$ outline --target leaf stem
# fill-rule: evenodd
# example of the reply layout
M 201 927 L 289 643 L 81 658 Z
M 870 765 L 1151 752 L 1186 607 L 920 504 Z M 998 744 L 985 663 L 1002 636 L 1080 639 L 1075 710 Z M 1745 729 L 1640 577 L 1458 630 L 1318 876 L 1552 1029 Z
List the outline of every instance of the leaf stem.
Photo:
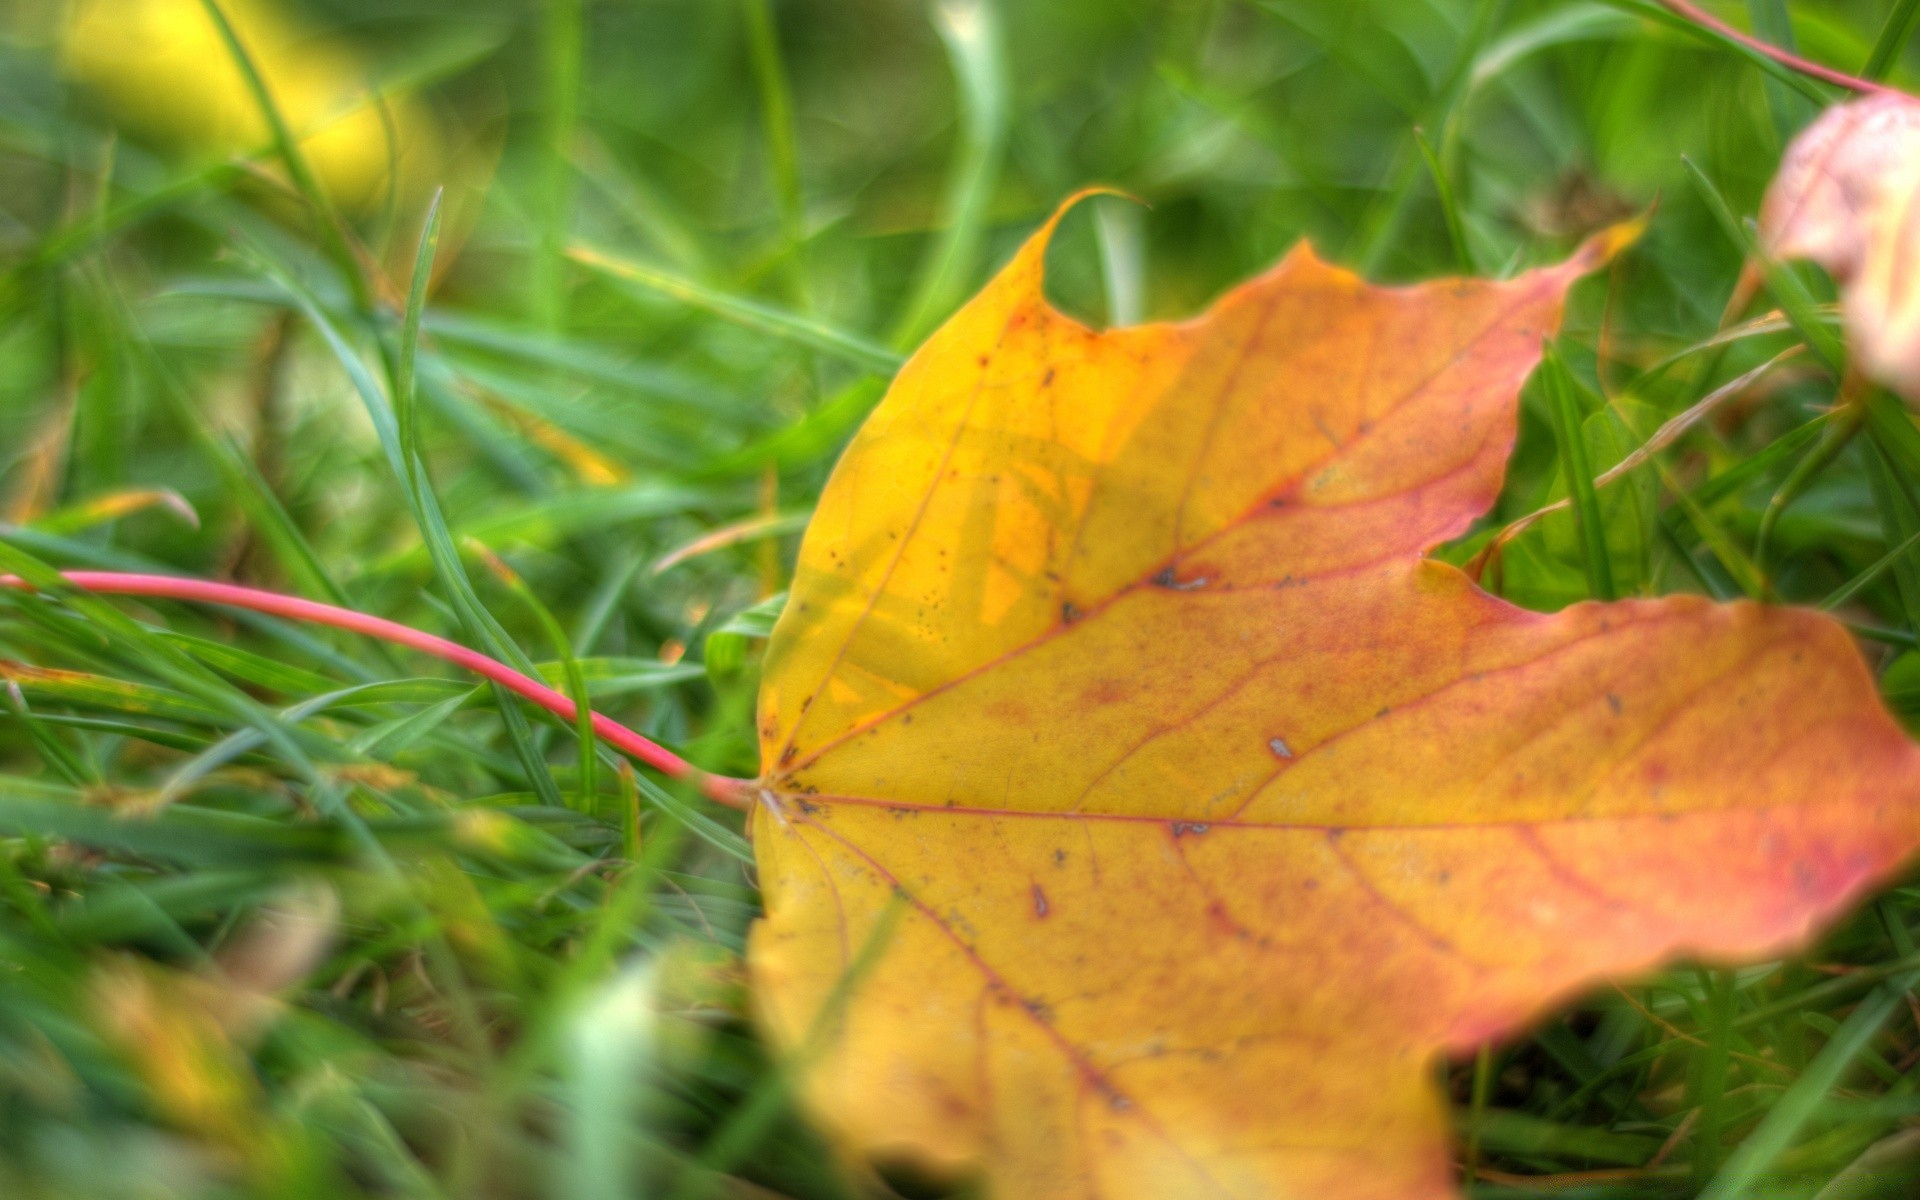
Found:
M 1741 45 L 1801 74 L 1856 92 L 1871 94 L 1898 90 L 1876 81 L 1862 78 L 1813 62 L 1765 41 L 1742 32 L 1687 0 L 1653 0 L 1658 4 L 1682 19 Z
M 383 618 L 298 597 L 214 581 L 160 575 L 96 571 L 62 572 L 64 583 L 97 594 L 141 596 L 219 604 L 308 623 L 326 625 L 405 646 L 469 670 L 572 722 L 578 708 L 569 697 L 491 658 L 452 641 Z M 649 739 L 597 712 L 590 713 L 593 730 L 601 739 L 672 778 L 695 782 L 710 799 L 741 810 L 748 808 L 749 781 L 708 773 Z M 0 575 L 0 587 L 33 590 L 33 586 L 15 575 Z

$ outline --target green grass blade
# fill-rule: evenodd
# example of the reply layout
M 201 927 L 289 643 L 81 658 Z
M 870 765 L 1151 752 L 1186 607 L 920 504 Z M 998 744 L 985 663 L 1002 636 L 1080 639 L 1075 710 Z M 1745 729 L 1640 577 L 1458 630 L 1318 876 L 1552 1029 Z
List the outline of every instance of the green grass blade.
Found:
M 575 244 L 567 253 L 574 261 L 613 280 L 664 295 L 724 319 L 833 356 L 865 369 L 890 376 L 904 360 L 901 354 L 869 339 L 750 299 L 735 296 L 587 246 Z
M 1823 611 L 1830 611 L 1846 603 L 1880 577 L 1888 569 L 1901 561 L 1911 561 L 1908 556 L 1915 546 L 1920 546 L 1920 528 L 1912 533 L 1865 570 L 1832 593 L 1815 607 Z M 1910 621 L 1914 614 L 1909 610 Z M 1920 622 L 1914 625 L 1920 629 Z
M 557 331 L 565 326 L 565 249 L 569 235 L 573 205 L 574 177 L 572 152 L 580 93 L 584 0 L 544 0 L 541 35 L 543 91 L 541 141 L 541 165 L 536 210 L 538 227 L 528 294 L 536 323 L 542 330 Z
M 101 782 L 98 773 L 69 748 L 32 712 L 21 689 L 16 682 L 9 680 L 0 692 L 4 692 L 6 706 L 16 720 L 21 722 L 44 763 L 65 782 L 77 788 L 83 788 Z
M 389 464 L 404 493 L 441 583 L 466 634 L 492 655 L 503 659 L 524 673 L 530 671 L 533 663 L 481 603 L 462 565 L 434 493 L 417 460 L 409 461 L 401 446 L 399 421 L 389 400 L 370 371 L 310 292 L 271 262 L 261 261 L 261 269 L 282 288 L 323 338 L 352 385 L 373 424 Z M 494 690 L 498 711 L 529 782 L 545 803 L 560 806 L 564 799 L 534 743 L 530 726 L 517 698 L 495 684 Z
M 1729 1155 L 1725 1164 L 1701 1192 L 1698 1200 L 1743 1200 L 1752 1194 L 1801 1134 L 1831 1092 L 1893 1015 L 1905 1009 L 1905 993 L 1920 981 L 1920 970 L 1909 970 L 1886 981 L 1857 1006 L 1805 1070 L 1795 1079 L 1753 1132 Z
M 1813 444 L 1823 435 L 1831 419 L 1831 414 L 1823 414 L 1778 438 L 1761 450 L 1747 457 L 1693 489 L 1689 494 L 1701 506 L 1710 506 L 1727 499 L 1773 471 Z
M 1611 560 L 1605 537 L 1605 525 L 1593 483 L 1575 390 L 1577 386 L 1551 343 L 1545 348 L 1540 372 L 1553 420 L 1563 474 L 1567 480 L 1575 521 L 1580 535 L 1590 592 L 1595 598 L 1609 601 L 1617 598 L 1612 573 Z
M 1551 8 L 1540 15 L 1513 27 L 1489 44 L 1476 55 L 1468 77 L 1469 95 L 1506 75 L 1516 67 L 1543 52 L 1584 41 L 1613 41 L 1629 36 L 1639 28 L 1639 23 L 1631 16 L 1600 3 L 1576 3 Z
M 1412 131 L 1415 142 L 1435 189 L 1435 193 L 1445 221 L 1456 264 L 1463 274 L 1471 275 L 1477 273 L 1477 269 L 1461 219 L 1454 192 L 1443 165 L 1423 131 L 1417 127 Z
M 809 1059 L 821 1053 L 862 980 L 880 961 L 911 906 L 904 892 L 896 890 L 824 999 L 800 1043 L 791 1053 L 788 1061 L 763 1078 L 752 1094 L 739 1104 L 703 1150 L 696 1167 L 685 1175 L 671 1195 L 672 1200 L 704 1200 L 713 1193 L 718 1174 L 729 1171 L 756 1145 L 787 1106 L 795 1080 Z
M 1722 193 L 1705 173 L 1688 157 L 1683 162 L 1697 190 L 1733 244 L 1739 247 L 1748 261 L 1758 264 L 1763 273 L 1770 291 L 1790 321 L 1809 347 L 1828 366 L 1838 372 L 1846 361 L 1844 349 L 1832 327 L 1821 318 L 1818 306 L 1800 279 L 1776 261 L 1764 255 L 1745 223 L 1737 217 Z
M 983 242 L 989 202 L 996 185 L 1011 120 L 1010 93 L 996 0 L 938 0 L 934 7 L 936 27 L 947 49 L 958 88 L 959 136 L 941 216 L 941 231 L 921 263 L 917 280 L 888 341 L 895 347 L 911 347 L 944 318 L 971 282 Z
M 229 644 L 169 630 L 158 630 L 159 636 L 180 647 L 204 664 L 242 681 L 290 695 L 300 695 L 329 692 L 338 687 L 338 680 Z
M 315 213 L 323 243 L 354 298 L 356 306 L 363 311 L 372 309 L 371 291 L 345 233 L 340 216 L 312 170 L 295 136 L 287 125 L 268 84 L 242 40 L 217 0 L 201 0 L 202 6 L 218 32 L 270 132 L 274 150 L 287 171 L 293 186 Z
M 1467 29 L 1452 50 L 1446 73 L 1412 126 L 1412 132 L 1424 127 L 1440 130 L 1438 160 L 1444 164 L 1454 143 L 1461 104 L 1469 91 L 1474 64 L 1495 29 L 1503 4 L 1498 0 L 1479 0 L 1472 10 Z M 1418 147 L 1401 144 L 1380 191 L 1355 228 L 1356 257 L 1364 273 L 1376 273 L 1383 267 L 1409 209 L 1421 170 Z
M 1698 1087 L 1691 1098 L 1700 1115 L 1695 1127 L 1693 1169 L 1696 1179 L 1709 1179 L 1719 1164 L 1726 1113 L 1726 1085 L 1734 1032 L 1732 1027 L 1735 1005 L 1735 980 L 1728 971 L 1705 972 L 1707 1044 L 1700 1060 L 1696 1076 Z
M 484 555 L 495 575 L 515 596 L 533 617 L 555 650 L 562 667 L 565 691 L 576 707 L 575 733 L 578 744 L 578 803 L 581 810 L 590 813 L 595 810 L 597 794 L 595 772 L 598 744 L 592 725 L 592 699 L 582 669 L 566 631 L 518 573 L 477 541 L 473 547 Z
M 1896 589 L 1910 630 L 1920 631 L 1920 556 L 1906 549 L 1920 534 L 1920 509 L 1912 489 L 1902 478 L 1881 441 L 1875 437 L 1868 456 L 1868 480 L 1886 540 L 1897 545 L 1874 569 L 1874 574 L 1889 564 L 1894 574 Z
M 227 490 L 300 590 L 344 607 L 352 607 L 348 597 L 252 462 L 226 437 L 214 429 L 190 398 L 187 390 L 139 322 L 131 304 L 116 289 L 111 300 L 138 358 L 157 385 L 157 394 L 172 416 L 220 475 Z
M 641 793 L 650 803 L 715 848 L 743 863 L 753 863 L 752 849 L 744 837 L 716 821 L 643 775 L 635 775 L 635 780 Z
M 760 100 L 760 112 L 776 206 L 783 235 L 795 302 L 804 313 L 812 308 L 803 245 L 806 238 L 803 191 L 794 123 L 794 103 L 787 71 L 783 61 L 778 32 L 769 0 L 741 0 L 751 65 Z
M 394 402 L 397 410 L 396 433 L 403 461 L 407 464 L 409 487 L 418 488 L 417 466 L 419 461 L 417 402 L 415 382 L 421 324 L 440 238 L 444 190 L 436 192 L 429 205 L 415 259 L 402 326 L 399 350 L 395 366 Z
M 1770 112 L 1780 144 L 1784 147 L 1817 110 L 1804 94 L 1792 90 L 1777 78 L 1770 76 L 1763 81 Z M 1785 0 L 1748 0 L 1747 5 L 1755 34 L 1767 42 L 1789 52 L 1796 52 L 1793 29 Z
M 1764 584 L 1770 588 L 1771 545 L 1773 532 L 1782 516 L 1841 455 L 1861 428 L 1861 417 L 1857 409 L 1851 406 L 1840 410 L 1826 424 L 1821 439 L 1801 462 L 1797 464 L 1770 501 L 1762 516 L 1756 537 L 1753 558 Z
M 1862 77 L 1874 80 L 1884 79 L 1898 60 L 1911 38 L 1916 15 L 1920 10 L 1920 0 L 1895 0 L 1861 70 Z

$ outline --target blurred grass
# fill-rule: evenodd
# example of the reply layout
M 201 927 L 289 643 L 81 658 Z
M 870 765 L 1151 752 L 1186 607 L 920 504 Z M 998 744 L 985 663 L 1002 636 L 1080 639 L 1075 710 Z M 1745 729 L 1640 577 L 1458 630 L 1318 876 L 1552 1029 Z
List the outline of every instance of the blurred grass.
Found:
M 1761 298 L 1728 312 L 1758 198 L 1786 138 L 1833 93 L 1623 0 L 1179 0 L 939 0 L 577 0 L 227 5 L 243 44 L 267 12 L 307 41 L 250 47 L 291 131 L 276 148 L 258 111 L 215 135 L 156 118 L 167 86 L 131 107 L 61 47 L 62 3 L 24 0 L 0 10 L 0 532 L 10 570 L 45 564 L 185 571 L 293 590 L 438 630 L 522 663 L 713 769 L 752 775 L 755 668 L 804 516 L 836 454 L 899 360 L 1068 191 L 1105 182 L 1143 200 L 1096 197 L 1072 216 L 1051 264 L 1056 299 L 1091 322 L 1186 315 L 1302 238 L 1382 279 L 1518 270 L 1627 215 L 1654 210 L 1644 241 L 1579 295 L 1551 368 L 1528 393 L 1508 490 L 1483 530 L 1446 553 L 1466 563 L 1509 521 L 1569 494 L 1566 467 L 1603 472 L 1704 396 L 1805 340 L 1814 352 L 1784 359 L 1608 489 L 1590 489 L 1483 560 L 1485 584 L 1538 609 L 1610 591 L 1839 598 L 1897 711 L 1920 722 L 1920 430 L 1884 399 L 1858 428 L 1835 424 L 1831 287 L 1809 271 L 1774 271 Z M 245 613 L 0 596 L 0 1193 L 10 1197 L 517 1197 L 945 1195 L 932 1181 L 871 1178 L 837 1162 L 795 1116 L 746 1019 L 739 956 L 756 895 L 734 815 L 636 773 L 561 725 L 395 652 Z M 1477 1157 L 1476 1195 L 1894 1197 L 1920 1191 L 1917 890 L 1896 888 L 1801 960 L 1726 971 L 1688 967 L 1590 997 L 1448 1080 Z M 1756 1 L 1715 11 L 1819 61 L 1914 84 L 1913 3 Z M 304 135 L 338 105 L 382 114 L 388 183 L 374 199 L 337 187 Z M 331 87 L 276 78 L 276 63 L 343 62 Z M 430 263 L 420 252 L 434 185 L 445 214 Z M 204 22 L 202 0 L 141 0 Z

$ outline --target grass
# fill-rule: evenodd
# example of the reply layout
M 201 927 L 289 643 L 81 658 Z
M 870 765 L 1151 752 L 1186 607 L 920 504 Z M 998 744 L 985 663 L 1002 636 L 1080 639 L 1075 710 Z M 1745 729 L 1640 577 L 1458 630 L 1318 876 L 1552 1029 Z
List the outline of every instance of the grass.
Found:
M 1837 338 L 1829 283 L 1800 269 L 1771 272 L 1761 298 L 1728 312 L 1759 197 L 1788 135 L 1840 92 L 1634 0 L 1067 0 L 1046 4 L 886 0 L 472 0 L 458 7 L 312 0 L 301 19 L 351 48 L 349 88 L 409 150 L 401 186 L 356 197 L 298 137 L 319 116 L 271 46 L 253 46 L 257 141 L 211 141 L 61 69 L 53 3 L 9 7 L 0 32 L 0 567 L 184 572 L 284 590 L 434 630 L 542 677 L 716 772 L 752 775 L 755 669 L 804 517 L 839 448 L 905 354 L 1063 195 L 1088 182 L 1119 186 L 1073 215 L 1051 266 L 1057 300 L 1092 321 L 1185 315 L 1301 238 L 1381 279 L 1513 270 L 1562 255 L 1587 231 L 1651 209 L 1648 234 L 1606 277 L 1583 285 L 1550 368 L 1529 392 L 1507 492 L 1482 531 L 1446 552 L 1519 604 L 1551 609 L 1593 595 L 1693 591 L 1838 605 L 1901 714 L 1920 718 L 1920 430 L 1884 397 L 1856 424 L 1835 422 Z M 612 1197 L 947 1195 L 933 1181 L 861 1177 L 804 1127 L 747 1021 L 739 953 L 757 901 L 737 814 L 615 755 L 601 739 L 407 651 L 229 608 L 9 593 L 0 612 L 0 1195 L 27 1197 Z M 1580 1197 L 1893 1197 L 1913 1194 L 1920 1092 L 1915 889 L 1896 886 L 1801 959 L 1733 970 L 1687 967 L 1594 994 L 1448 1076 L 1481 1198 L 1537 1194 L 1537 1175 Z M 1823 64 L 1914 85 L 1913 3 L 1754 1 L 1712 11 Z M 1627 471 L 1488 552 L 1497 529 L 1632 456 L 1665 422 L 1781 353 L 1803 345 Z

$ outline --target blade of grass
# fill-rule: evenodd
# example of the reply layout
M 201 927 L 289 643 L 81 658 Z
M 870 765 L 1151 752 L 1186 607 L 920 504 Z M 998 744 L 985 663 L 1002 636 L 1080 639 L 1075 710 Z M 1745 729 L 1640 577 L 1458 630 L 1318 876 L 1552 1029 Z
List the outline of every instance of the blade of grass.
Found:
M 1732 1023 L 1735 1004 L 1735 980 L 1729 971 L 1707 972 L 1706 1010 L 1708 1029 L 1707 1045 L 1698 1062 L 1694 1102 L 1699 1115 L 1694 1138 L 1693 1174 L 1703 1182 L 1710 1178 L 1718 1166 L 1727 1111 L 1726 1090 L 1733 1034 Z
M 419 463 L 416 376 L 421 326 L 434 261 L 439 247 L 444 190 L 436 190 L 426 214 L 411 276 L 395 371 L 394 403 L 396 410 L 396 435 L 407 472 L 406 480 L 410 488 L 419 488 L 418 467 Z
M 1556 47 L 1589 40 L 1616 40 L 1630 35 L 1640 27 L 1632 16 L 1596 3 L 1577 3 L 1548 9 L 1538 16 L 1513 26 L 1476 55 L 1468 79 L 1468 96 L 1504 76 L 1517 65 L 1538 54 Z
M 1806 97 L 1793 91 L 1778 79 L 1770 76 L 1762 81 L 1770 113 L 1780 145 L 1784 147 L 1798 130 L 1808 121 L 1815 110 L 1810 106 Z M 1793 53 L 1796 49 L 1791 21 L 1784 0 L 1748 0 L 1747 5 L 1750 19 L 1757 37 L 1786 52 Z
M 998 180 L 1002 155 L 1011 120 L 1009 92 L 998 12 L 994 0 L 938 0 L 933 9 L 936 27 L 948 52 L 958 90 L 958 138 L 941 215 L 941 231 L 922 260 L 916 281 L 888 340 L 896 348 L 911 347 L 944 318 L 970 281 L 982 247 L 989 202 Z
M 136 227 L 148 217 L 156 216 L 200 198 L 205 192 L 226 186 L 243 173 L 239 163 L 221 162 L 200 167 L 104 209 L 70 221 L 42 238 L 0 273 L 0 315 L 11 316 L 15 305 L 32 299 L 29 282 L 42 277 L 47 271 L 91 249 L 114 234 Z
M 202 663 L 245 682 L 291 695 L 317 694 L 331 691 L 339 686 L 338 680 L 229 645 L 170 630 L 157 631 L 166 640 L 184 649 Z
M 1597 599 L 1610 601 L 1616 598 L 1609 550 L 1605 538 L 1605 527 L 1586 454 L 1581 417 L 1574 394 L 1576 386 L 1553 344 L 1545 343 L 1540 371 L 1554 423 L 1561 465 L 1573 503 L 1573 513 L 1581 539 L 1590 593 Z
M 1462 1172 L 1464 1186 L 1470 1187 L 1477 1182 L 1481 1163 L 1482 1141 L 1493 1077 L 1492 1047 L 1483 1044 L 1476 1052 L 1468 1113 L 1468 1133 Z
M 1714 335 L 1667 355 L 1645 369 L 1633 383 L 1635 389 L 1643 388 L 1677 364 L 1695 355 L 1719 351 L 1737 342 L 1790 330 L 1793 324 L 1777 311 L 1718 331 Z M 1822 323 L 1838 326 L 1839 318 L 1838 307 L 1833 305 L 1820 305 L 1815 309 Z
M 1662 470 L 1662 476 L 1667 492 L 1675 498 L 1679 509 L 1700 539 L 1711 551 L 1715 559 L 1735 585 L 1750 599 L 1760 599 L 1764 593 L 1763 581 L 1753 563 L 1707 510 L 1705 504 Z
M 611 279 L 664 295 L 732 322 L 826 353 L 864 369 L 889 376 L 905 361 L 900 354 L 861 335 L 844 331 L 754 300 L 735 296 L 577 243 L 566 251 L 570 259 Z
M 15 719 L 23 724 L 43 762 L 67 783 L 77 788 L 83 788 L 100 783 L 98 774 L 60 740 L 30 709 L 24 694 L 16 682 L 8 680 L 4 689 L 7 705 Z
M 180 864 L 256 868 L 263 865 L 337 860 L 346 848 L 334 831 L 317 828 L 295 828 L 257 817 L 179 806 L 159 815 L 134 822 L 109 810 L 86 805 L 76 792 L 9 778 L 0 780 L 0 828 L 12 836 L 62 837 L 93 848 L 145 855 Z
M 1461 219 L 1453 189 L 1440 159 L 1421 128 L 1416 126 L 1413 131 L 1413 137 L 1434 186 L 1446 225 L 1456 264 L 1462 273 L 1470 275 L 1478 273 Z
M 1864 414 L 1874 453 L 1868 454 L 1868 480 L 1888 541 L 1920 533 L 1920 492 L 1914 485 L 1920 478 L 1920 434 L 1905 406 L 1882 389 L 1876 389 L 1863 400 Z M 1920 555 L 1910 554 L 1894 562 L 1895 584 L 1908 620 L 1908 632 L 1920 631 Z
M 1920 0 L 1897 0 L 1892 6 L 1861 71 L 1863 78 L 1879 81 L 1884 79 L 1905 49 L 1911 37 L 1916 14 L 1920 12 Z
M 578 750 L 578 782 L 576 795 L 580 810 L 589 813 L 595 811 L 597 792 L 595 769 L 597 750 L 587 683 L 566 632 L 521 576 L 477 539 L 468 539 L 468 545 L 532 615 L 559 656 L 569 696 L 575 705 L 574 719 Z
M 863 978 L 877 964 L 913 902 L 897 889 L 877 915 L 870 931 L 848 961 L 789 1059 L 761 1078 L 757 1086 L 733 1110 L 670 1195 L 671 1200 L 703 1200 L 713 1192 L 721 1174 L 730 1170 L 757 1145 L 787 1106 L 789 1094 L 805 1065 L 826 1048 L 826 1043 Z
M 1716 389 L 1661 425 L 1638 447 L 1592 480 L 1592 486 L 1596 492 L 1626 477 L 1655 458 L 1660 452 L 1677 441 L 1722 405 L 1740 396 L 1780 364 L 1801 352 L 1801 347 L 1790 348 Z M 1542 506 L 1512 521 L 1500 531 L 1496 542 L 1504 542 L 1518 535 L 1549 514 L 1571 508 L 1571 497 Z
M 591 654 L 615 614 L 621 607 L 627 591 L 645 561 L 637 550 L 630 549 L 617 561 L 607 564 L 603 575 L 577 619 L 571 634 L 571 640 L 578 653 Z
M 373 424 L 384 453 L 406 499 L 441 584 L 466 635 L 525 673 L 532 670 L 532 662 L 479 600 L 459 558 L 436 497 L 416 455 L 409 457 L 402 449 L 399 420 L 392 403 L 341 332 L 321 308 L 316 298 L 275 263 L 258 258 L 259 269 L 281 287 L 319 333 L 347 376 Z M 524 713 L 501 692 L 497 709 L 528 781 L 545 803 L 562 807 L 563 798 L 544 759 L 538 754 Z M 423 231 L 422 252 L 416 259 L 415 290 L 420 290 L 419 277 L 430 270 L 431 239 L 437 236 L 437 225 Z M 395 360 L 395 382 L 408 374 Z
M 1901 561 L 1912 561 L 1906 557 L 1915 546 L 1920 544 L 1920 528 L 1916 530 L 1859 575 L 1837 589 L 1815 607 L 1823 611 L 1830 611 L 1847 602 L 1873 582 L 1890 567 Z M 1910 609 L 1909 616 L 1911 622 L 1913 614 Z M 1916 627 L 1920 629 L 1920 622 L 1915 622 Z
M 1448 70 L 1421 117 L 1411 128 L 1418 130 L 1422 125 L 1440 130 L 1438 161 L 1445 163 L 1455 138 L 1462 99 L 1468 94 L 1473 67 L 1505 8 L 1504 0 L 1480 0 L 1475 6 L 1466 32 L 1454 49 Z M 1419 153 L 1402 142 L 1397 148 L 1381 191 L 1355 227 L 1356 256 L 1364 274 L 1374 274 L 1383 266 L 1407 213 L 1420 172 Z
M 167 807 L 189 794 L 202 779 L 264 744 L 265 739 L 257 729 L 241 729 L 216 742 L 173 769 L 146 806 L 155 809 Z M 290 727 L 295 727 L 364 689 L 380 685 L 363 685 L 317 696 L 280 710 L 277 714 L 278 719 Z
M 1905 1009 L 1905 995 L 1920 979 L 1920 970 L 1909 970 L 1892 977 L 1859 1003 L 1800 1076 L 1791 1084 L 1758 1125 L 1728 1157 L 1724 1165 L 1700 1193 L 1699 1200 L 1743 1200 L 1759 1186 L 1800 1135 L 1835 1086 L 1894 1014 Z
M 1882 389 L 1875 389 L 1865 399 L 1865 417 L 1872 436 L 1904 479 L 1920 479 L 1920 432 L 1911 415 L 1898 400 Z
M 740 0 L 747 36 L 750 61 L 760 99 L 761 119 L 775 201 L 786 250 L 785 257 L 793 301 L 804 314 L 812 309 L 804 249 L 806 237 L 802 190 L 791 90 L 781 52 L 777 27 L 768 0 Z
M 1827 322 L 1820 319 L 1818 306 L 1802 282 L 1783 266 L 1762 253 L 1746 224 L 1737 217 L 1721 192 L 1691 158 L 1683 156 L 1682 161 L 1698 191 L 1732 243 L 1741 250 L 1748 261 L 1759 265 L 1770 291 L 1795 329 L 1819 358 L 1838 374 L 1847 359 L 1838 336 Z
M 299 589 L 343 606 L 350 604 L 346 594 L 250 459 L 236 448 L 229 439 L 212 428 L 138 320 L 137 313 L 122 293 L 115 289 L 111 293 L 112 302 L 138 358 L 156 383 L 162 403 L 221 477 L 229 493 Z
M 1762 450 L 1714 476 L 1691 491 L 1691 495 L 1699 505 L 1713 505 L 1725 500 L 1769 473 L 1815 442 L 1824 432 L 1833 415 L 1830 411 L 1815 417 L 1792 431 L 1777 438 Z
M 787 534 L 804 529 L 808 520 L 808 513 L 775 513 L 747 518 L 730 524 L 681 544 L 663 555 L 651 565 L 650 574 L 659 575 L 684 562 L 726 547 Z
M 1882 444 L 1875 438 L 1868 454 L 1868 481 L 1881 522 L 1883 534 L 1890 543 L 1898 539 L 1902 547 L 1920 535 L 1920 509 L 1910 488 L 1905 485 Z M 1888 554 L 1894 574 L 1896 587 L 1909 628 L 1920 632 L 1920 557 L 1896 550 Z
M 349 749 L 367 758 L 384 761 L 390 760 L 432 733 L 452 715 L 484 693 L 485 688 L 474 688 L 460 693 L 401 718 L 372 727 L 353 738 L 348 744 Z
M 268 84 L 245 45 L 217 0 L 201 0 L 202 6 L 215 27 L 270 132 L 272 144 L 293 185 L 314 213 L 325 250 L 334 261 L 352 296 L 356 309 L 364 313 L 372 311 L 372 294 L 336 208 L 319 183 L 298 142 L 287 125 Z
M 556 332 L 564 327 L 565 247 L 568 239 L 573 198 L 572 146 L 577 116 L 581 72 L 583 0 L 544 0 L 542 27 L 542 91 L 541 166 L 538 183 L 538 203 L 534 205 L 538 228 L 529 292 L 535 322 L 543 331 Z
M 641 795 L 655 807 L 710 845 L 743 864 L 751 864 L 755 861 L 751 846 L 743 836 L 678 798 L 670 790 L 661 787 L 646 775 L 634 774 L 633 778 Z M 736 792 L 731 800 L 711 794 L 712 790 L 703 784 L 711 799 L 736 807 L 744 806 L 745 783 L 725 784 Z
M 1862 426 L 1862 419 L 1857 406 L 1850 405 L 1837 412 L 1827 423 L 1820 441 L 1796 466 L 1772 498 L 1763 513 L 1755 539 L 1753 560 L 1764 587 L 1771 591 L 1771 545 L 1773 532 L 1783 514 L 1835 461 L 1851 442 Z

